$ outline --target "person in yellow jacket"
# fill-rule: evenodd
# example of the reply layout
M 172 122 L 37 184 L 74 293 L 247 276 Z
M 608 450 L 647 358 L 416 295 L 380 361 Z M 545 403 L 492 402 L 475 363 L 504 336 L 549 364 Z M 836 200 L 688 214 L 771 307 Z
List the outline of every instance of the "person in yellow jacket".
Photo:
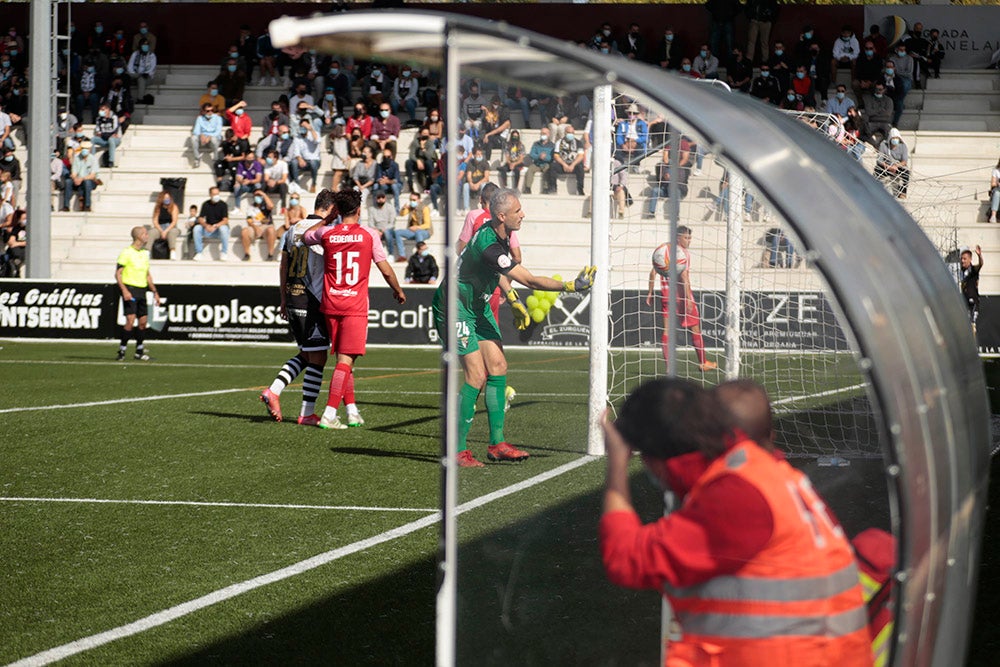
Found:
M 763 665 L 870 666 L 872 662 L 865 608 L 853 552 L 842 530 L 804 475 L 733 426 L 732 417 L 713 394 L 684 379 L 657 379 L 639 386 L 626 400 L 614 422 L 606 420 L 607 480 L 599 535 L 604 569 L 612 582 L 622 586 L 661 591 L 670 602 L 681 633 L 666 647 L 668 667 L 747 667 Z M 632 506 L 628 482 L 628 462 L 634 449 L 654 476 L 684 500 L 678 511 L 644 526 Z
M 117 356 L 118 361 L 124 360 L 127 346 L 138 319 L 138 331 L 135 336 L 136 340 L 135 359 L 145 361 L 151 360 L 144 348 L 144 339 L 147 326 L 147 290 L 151 291 L 156 305 L 160 305 L 160 297 L 149 270 L 149 252 L 145 247 L 148 241 L 148 230 L 142 226 L 135 226 L 131 231 L 132 243 L 120 253 L 117 260 L 116 281 L 121 294 L 125 323 Z

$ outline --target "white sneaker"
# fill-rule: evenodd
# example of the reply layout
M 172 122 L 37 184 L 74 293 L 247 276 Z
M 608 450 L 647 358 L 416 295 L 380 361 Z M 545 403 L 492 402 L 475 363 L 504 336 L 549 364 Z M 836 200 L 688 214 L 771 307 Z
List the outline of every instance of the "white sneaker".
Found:
M 205 252 L 199 252 L 194 255 L 193 260 L 198 262 L 205 261 L 207 259 L 204 253 Z
M 279 86 L 278 81 L 276 77 L 271 77 L 270 80 L 270 85 L 273 86 Z
M 230 258 L 228 254 L 229 253 L 223 252 L 221 253 L 220 254 L 219 261 L 223 262 L 227 262 L 230 261 Z
M 693 175 L 698 176 L 700 176 L 702 174 L 702 170 L 698 168 L 694 168 L 692 171 Z
M 256 84 L 256 86 L 262 86 L 266 85 L 265 79 L 266 78 L 263 77 L 259 78 Z
M 511 405 L 517 394 L 517 393 L 513 387 L 508 385 L 505 390 L 505 395 L 506 401 L 504 410 L 505 414 L 510 409 Z
M 360 427 L 364 425 L 365 421 L 362 416 L 358 413 L 352 414 L 349 413 L 347 416 L 347 427 Z
M 325 416 L 320 419 L 318 425 L 320 428 L 334 430 L 343 430 L 348 428 L 348 426 L 342 423 L 336 415 L 331 420 Z

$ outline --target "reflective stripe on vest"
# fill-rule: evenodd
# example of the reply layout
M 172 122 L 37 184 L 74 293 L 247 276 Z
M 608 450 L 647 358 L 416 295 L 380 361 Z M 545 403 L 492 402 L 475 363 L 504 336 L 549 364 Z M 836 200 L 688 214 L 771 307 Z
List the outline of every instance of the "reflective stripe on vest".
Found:
M 813 600 L 829 598 L 846 592 L 858 585 L 860 575 L 852 562 L 838 571 L 826 576 L 791 579 L 768 579 L 734 576 L 720 576 L 698 585 L 680 589 L 668 589 L 668 593 L 672 598 L 681 599 L 689 598 L 765 602 L 789 602 Z
M 685 612 L 678 615 L 684 634 L 720 636 L 743 639 L 764 639 L 782 636 L 807 636 L 829 638 L 844 636 L 858 631 L 867 627 L 867 619 L 864 609 L 858 608 L 834 614 L 811 616 L 790 616 L 743 614 L 697 613 Z

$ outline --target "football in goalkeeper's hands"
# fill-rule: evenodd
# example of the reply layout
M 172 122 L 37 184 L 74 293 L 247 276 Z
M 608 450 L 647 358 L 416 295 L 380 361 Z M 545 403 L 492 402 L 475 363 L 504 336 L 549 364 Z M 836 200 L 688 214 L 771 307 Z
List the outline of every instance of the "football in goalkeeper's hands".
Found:
M 664 243 L 659 246 L 653 251 L 652 258 L 652 265 L 655 271 L 663 278 L 667 278 L 669 270 L 669 243 Z

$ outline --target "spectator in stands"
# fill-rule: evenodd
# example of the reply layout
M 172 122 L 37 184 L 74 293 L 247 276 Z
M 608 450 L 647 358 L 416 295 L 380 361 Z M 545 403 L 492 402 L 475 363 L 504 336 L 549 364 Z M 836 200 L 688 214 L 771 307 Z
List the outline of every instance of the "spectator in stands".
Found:
M 662 69 L 669 69 L 676 70 L 680 68 L 680 64 L 683 52 L 680 42 L 672 26 L 668 25 L 665 29 L 654 56 L 653 62 L 658 63 Z
M 22 209 L 16 209 L 7 218 L 3 228 L 2 237 L 9 263 L 12 268 L 12 273 L 9 277 L 16 278 L 20 276 L 20 271 L 25 262 L 26 256 L 26 239 L 27 235 L 26 226 L 26 211 Z
M 64 183 L 64 190 L 62 211 L 67 213 L 70 209 L 70 202 L 74 192 L 80 193 L 82 200 L 82 210 L 88 213 L 91 209 L 91 194 L 98 182 L 98 170 L 96 158 L 91 153 L 91 143 L 84 141 L 74 156 L 69 176 Z
M 850 69 L 852 81 L 854 77 L 856 61 L 860 53 L 860 49 L 858 41 L 853 30 L 848 24 L 842 27 L 840 37 L 834 44 L 832 51 L 832 55 L 830 77 L 830 81 L 836 82 L 837 74 L 837 69 Z
M 256 58 L 260 67 L 260 77 L 256 84 L 262 87 L 269 76 L 271 86 L 278 86 L 277 58 L 278 52 L 273 46 L 270 39 L 269 33 L 265 30 L 256 40 Z
M 362 100 L 368 108 L 378 108 L 386 98 L 390 90 L 390 83 L 389 78 L 382 67 L 376 65 L 370 69 L 367 75 L 363 77 L 361 85 L 362 93 Z
M 140 100 L 146 100 L 146 91 L 148 83 L 155 74 L 157 63 L 157 57 L 147 38 L 139 40 L 138 48 L 131 53 L 128 61 L 127 72 L 137 85 L 137 94 Z
M 495 148 L 503 149 L 510 132 L 511 124 L 509 110 L 501 104 L 499 95 L 494 95 L 491 99 L 488 107 L 484 108 L 481 141 L 485 156 L 489 162 L 492 158 L 492 153 Z
M 868 135 L 867 124 L 865 119 L 854 105 L 847 110 L 847 117 L 843 125 L 844 129 L 843 136 L 838 137 L 838 143 L 853 157 L 860 162 L 866 150 L 865 139 Z
M 346 133 L 353 134 L 355 129 L 359 130 L 362 137 L 366 142 L 370 140 L 372 131 L 373 117 L 368 114 L 365 105 L 361 102 L 354 103 L 354 114 L 346 121 Z
M 428 134 L 431 145 L 437 150 L 442 150 L 442 140 L 444 132 L 444 121 L 438 108 L 430 108 L 420 130 Z
M 159 239 L 165 240 L 173 254 L 179 232 L 178 224 L 179 208 L 167 191 L 161 191 L 157 198 L 152 215 L 151 225 L 147 227 L 149 234 L 147 249 L 152 252 L 154 242 Z
M 876 55 L 883 59 L 888 55 L 888 42 L 885 36 L 881 34 L 879 26 L 876 23 L 870 26 L 869 34 L 865 36 L 866 41 L 871 41 L 874 46 Z
M 349 152 L 349 143 L 345 134 L 345 119 L 337 117 L 334 122 L 333 130 L 328 137 L 328 151 L 331 155 L 331 190 L 335 192 L 339 191 L 341 183 L 349 173 L 352 162 Z
M 733 49 L 729 63 L 727 65 L 727 82 L 732 90 L 738 90 L 745 93 L 749 92 L 751 80 L 753 76 L 753 70 L 750 60 L 744 57 L 741 49 L 737 47 Z
M 297 110 L 300 104 L 304 102 L 310 107 L 314 105 L 315 101 L 313 97 L 308 91 L 308 87 L 306 83 L 298 82 L 295 87 L 293 96 L 289 98 L 289 108 Z
M 307 119 L 302 119 L 299 124 L 298 131 L 300 136 L 293 143 L 289 153 L 288 160 L 291 182 L 297 182 L 300 175 L 305 171 L 311 174 L 311 183 L 309 187 L 309 193 L 315 193 L 318 179 L 318 175 L 321 159 L 321 138 L 319 133 Z
M 123 27 L 117 26 L 106 44 L 106 52 L 110 58 L 118 57 L 124 59 L 130 52 L 128 46 L 128 42 L 125 36 Z
M 565 132 L 566 126 L 571 122 L 570 115 L 571 110 L 564 96 L 553 96 L 544 107 L 543 118 L 546 120 L 552 141 L 557 142 L 561 139 Z
M 12 51 L 16 51 L 19 53 L 25 53 L 25 43 L 22 37 L 18 34 L 16 25 L 9 26 L 7 35 L 4 39 L 6 46 L 3 52 L 8 54 Z M 16 57 L 17 53 L 14 54 Z
M 263 189 L 267 194 L 279 194 L 282 210 L 286 209 L 287 198 L 289 190 L 290 176 L 288 162 L 280 156 L 278 150 L 270 149 L 265 153 L 263 183 Z
M 230 127 L 225 132 L 225 138 L 220 149 L 221 156 L 214 164 L 214 172 L 217 186 L 223 191 L 234 192 L 236 188 L 236 176 L 239 165 L 246 160 L 248 155 L 253 158 L 248 139 L 244 137 L 237 137 L 234 128 Z
M 346 109 L 352 104 L 351 97 L 351 82 L 349 76 L 344 70 L 339 60 L 335 59 L 331 61 L 323 78 L 324 88 L 327 92 L 332 91 L 336 105 L 337 112 L 333 115 L 342 115 L 346 114 Z
M 650 195 L 643 218 L 655 218 L 659 198 L 670 198 L 670 152 L 675 136 L 671 134 L 670 142 L 664 147 L 661 160 L 656 168 L 655 179 L 651 184 Z M 692 143 L 685 135 L 680 136 L 679 168 L 677 186 L 679 197 L 682 201 L 687 195 L 689 188 L 689 180 L 693 163 Z
M 235 183 L 236 187 L 234 192 L 236 207 L 240 206 L 241 197 L 245 194 L 250 193 L 257 189 L 263 182 L 263 166 L 256 158 L 252 152 L 247 152 L 244 156 L 243 161 L 239 163 L 236 169 Z
M 941 64 L 945 56 L 943 43 L 939 40 L 940 32 L 938 29 L 931 29 L 929 35 L 927 57 L 927 65 L 928 71 L 933 73 L 935 79 L 939 79 Z
M 262 135 L 265 139 L 273 135 L 277 135 L 281 133 L 281 128 L 289 126 L 290 120 L 288 115 L 284 110 L 280 100 L 274 100 L 271 104 L 271 110 L 263 121 L 263 130 Z
M 509 110 L 519 109 L 522 115 L 524 128 L 531 128 L 531 118 L 532 100 L 528 92 L 517 86 L 506 87 L 499 85 L 498 90 L 502 104 Z M 537 106 L 537 99 L 533 102 Z
M 106 161 L 108 167 L 112 168 L 116 167 L 115 152 L 121 141 L 121 126 L 118 119 L 106 103 L 100 106 L 98 119 L 95 125 L 92 144 L 97 147 L 106 148 L 108 156 Z
M 537 141 L 533 144 L 529 155 L 531 162 L 525 176 L 525 186 L 522 192 L 530 195 L 535 173 L 542 172 L 541 194 L 546 194 L 548 190 L 549 173 L 554 157 L 554 145 L 550 140 L 550 134 L 547 128 L 543 128 Z
M 412 69 L 408 66 L 403 66 L 399 76 L 393 82 L 390 97 L 390 103 L 393 114 L 398 114 L 401 109 L 405 108 L 410 121 L 415 120 L 419 89 L 419 81 L 413 76 Z
M 641 62 L 645 62 L 647 57 L 646 41 L 641 32 L 639 24 L 634 22 L 630 24 L 625 37 L 621 44 L 621 53 L 627 58 Z
M 776 105 L 780 102 L 781 92 L 777 79 L 771 75 L 770 67 L 766 62 L 760 66 L 760 74 L 751 82 L 750 91 L 751 95 L 771 104 Z
M 318 53 L 316 49 L 310 49 L 298 59 L 292 59 L 293 77 L 293 86 L 298 86 L 305 82 L 308 91 L 314 100 L 321 96 L 324 89 L 324 75 L 328 70 L 330 57 Z
M 268 250 L 267 260 L 272 262 L 277 239 L 277 231 L 273 223 L 272 215 L 274 204 L 264 191 L 259 188 L 253 193 L 252 205 L 246 210 L 245 217 L 246 224 L 241 231 L 241 240 L 244 251 L 243 261 L 250 261 L 250 248 L 253 242 L 263 237 L 266 241 Z
M 17 204 L 17 194 L 20 190 L 22 178 L 21 169 L 21 165 L 14 153 L 14 148 L 9 146 L 4 146 L 0 152 L 3 156 L 0 159 L 0 174 L 8 174 L 11 185 L 12 195 L 10 199 L 15 208 Z
M 885 95 L 891 99 L 893 103 L 893 110 L 892 124 L 895 126 L 903 110 L 903 83 L 901 78 L 896 71 L 895 63 L 891 60 L 887 59 L 884 64 L 884 68 L 881 78 L 885 91 Z
M 405 273 L 405 279 L 407 283 L 422 284 L 435 284 L 439 275 L 439 269 L 436 261 L 423 240 L 416 243 L 414 252 L 408 261 Z
M 470 208 L 470 200 L 471 196 L 475 196 L 478 201 L 481 188 L 489 182 L 490 174 L 490 166 L 488 161 L 486 160 L 481 146 L 477 146 L 474 150 L 473 157 L 467 164 L 466 173 L 466 177 L 462 187 L 462 194 L 463 210 L 467 212 Z
M 808 77 L 812 81 L 814 93 L 818 93 L 820 98 L 825 101 L 828 95 L 827 90 L 829 83 L 828 75 L 829 73 L 829 56 L 824 54 L 819 43 L 815 42 L 810 45 L 806 57 L 798 63 L 804 67 Z M 817 106 L 814 101 L 811 105 L 807 102 L 807 106 Z
M 304 101 L 300 101 L 295 108 L 293 113 L 290 116 L 291 125 L 298 126 L 302 121 L 306 121 L 315 129 L 317 133 L 321 133 L 323 126 L 323 111 L 315 105 L 311 105 Z
M 200 96 L 198 106 L 203 109 L 206 105 L 210 106 L 215 114 L 223 114 L 227 107 L 226 100 L 220 93 L 219 86 L 214 79 L 206 84 L 206 92 Z
M 394 208 L 398 211 L 400 203 L 400 194 L 402 190 L 402 179 L 399 167 L 395 161 L 391 150 L 385 149 L 381 154 L 381 159 L 376 169 L 375 182 L 372 190 L 376 194 L 380 192 L 392 193 L 394 200 Z
M 767 63 L 769 59 L 770 32 L 773 22 L 777 19 L 778 7 L 778 0 L 748 0 L 745 9 L 749 21 L 746 53 L 746 57 L 752 65 L 755 57 L 757 43 L 759 39 L 761 50 L 761 64 Z
M 238 70 L 246 74 L 247 70 L 247 64 L 240 53 L 237 44 L 230 44 L 225 53 L 222 57 L 219 64 L 219 73 L 227 71 L 228 61 L 233 60 L 236 65 Z
M 3 101 L 3 106 L 10 119 L 13 126 L 20 126 L 24 128 L 27 135 L 28 100 L 29 96 L 26 79 L 19 75 L 15 75 L 12 80 L 11 84 L 10 93 Z
M 406 216 L 406 228 L 394 229 L 392 236 L 395 243 L 396 262 L 406 262 L 404 240 L 408 239 L 418 243 L 423 242 L 432 235 L 431 209 L 422 203 L 419 193 L 410 193 L 408 205 L 401 211 L 401 215 Z
M 89 108 L 93 119 L 97 119 L 97 113 L 101 95 L 98 91 L 104 89 L 103 82 L 98 80 L 96 62 L 90 57 L 84 60 L 84 66 L 79 81 L 74 82 L 72 87 L 74 91 L 77 109 L 76 114 L 82 121 L 84 108 Z
M 9 54 L 3 53 L 0 57 L 0 94 L 9 89 L 10 84 L 14 77 L 19 73 L 15 68 L 12 60 Z
M 229 261 L 229 214 L 228 205 L 222 199 L 219 189 L 213 186 L 209 190 L 210 198 L 203 203 L 192 232 L 195 253 L 193 259 L 197 261 L 204 261 L 208 259 L 204 253 L 204 238 L 218 238 L 221 244 L 220 261 Z
M 229 58 L 214 82 L 219 95 L 223 97 L 225 106 L 228 107 L 243 99 L 247 82 L 247 76 L 245 70 L 239 69 L 236 59 Z
M 855 106 L 854 102 L 851 98 L 847 97 L 845 84 L 838 84 L 836 87 L 836 92 L 834 97 L 829 99 L 826 108 L 827 113 L 838 115 L 843 120 L 847 119 L 849 109 Z
M 894 52 L 887 60 L 885 73 L 887 78 L 894 74 L 899 80 L 896 89 L 895 100 L 896 104 L 893 124 L 896 126 L 905 108 L 905 99 L 913 85 L 914 61 L 907 51 L 905 44 L 897 44 Z
M 805 106 L 799 97 L 794 88 L 789 88 L 778 107 L 782 110 L 791 111 L 802 111 Z
M 350 181 L 349 185 L 354 187 L 361 191 L 363 197 L 363 201 L 367 200 L 369 194 L 375 182 L 378 165 L 374 157 L 374 152 L 371 145 L 365 144 L 361 150 L 361 159 L 355 163 L 350 172 Z
M 394 157 L 396 153 L 396 147 L 401 128 L 400 119 L 391 113 L 391 107 L 386 101 L 379 105 L 379 116 L 373 119 L 371 140 L 374 148 L 380 152 L 389 149 Z
M 115 78 L 119 78 L 122 80 L 125 87 L 131 88 L 132 82 L 132 78 L 126 70 L 126 64 L 124 60 L 116 58 L 111 64 L 112 67 L 111 72 L 111 76 Z
M 276 150 L 280 159 L 287 160 L 289 154 L 291 150 L 294 139 L 290 132 L 290 127 L 287 125 L 281 125 L 278 129 L 278 133 L 267 136 L 257 144 L 256 152 L 257 158 L 263 158 L 268 150 Z
M 341 110 L 338 104 L 333 86 L 327 86 L 324 91 L 323 96 L 316 108 L 317 113 L 321 113 L 321 132 L 328 133 L 332 131 L 335 119 L 341 118 Z
M 514 129 L 511 134 L 504 148 L 501 164 L 498 170 L 502 187 L 506 189 L 508 185 L 508 174 L 512 175 L 512 186 L 516 191 L 519 187 L 520 177 L 525 168 L 526 149 L 520 138 L 519 130 Z
M 298 222 L 304 219 L 308 216 L 309 212 L 301 203 L 301 195 L 297 193 L 290 193 L 289 200 L 289 204 L 286 210 L 283 223 L 276 226 L 277 237 L 280 239 L 284 233 Z
M 876 81 L 872 94 L 866 101 L 866 118 L 868 130 L 873 146 L 878 146 L 880 142 L 887 138 L 892 127 L 893 112 L 894 104 L 892 99 L 888 96 L 884 81 Z
M 249 25 L 243 23 L 240 27 L 237 39 L 235 41 L 239 54 L 243 59 L 246 64 L 246 69 L 245 73 L 247 82 L 252 82 L 253 68 L 257 61 L 256 51 L 257 43 L 257 38 L 252 33 Z
M 914 87 L 919 89 L 923 87 L 922 82 L 927 75 L 928 56 L 930 48 L 930 41 L 924 35 L 924 30 L 922 22 L 916 22 L 903 43 L 906 48 L 908 53 L 913 60 L 914 68 L 913 75 Z
M 893 128 L 889 132 L 888 138 L 880 143 L 874 173 L 876 177 L 890 185 L 893 193 L 898 199 L 905 199 L 907 191 L 909 177 L 908 152 L 907 146 L 903 143 L 899 129 Z
M 122 79 L 116 76 L 112 80 L 112 84 L 110 89 L 100 104 L 109 108 L 112 115 L 117 118 L 123 135 L 130 125 L 131 121 L 131 117 L 134 110 L 134 103 L 129 89 Z
M 707 44 L 702 44 L 698 53 L 692 61 L 692 70 L 698 73 L 700 78 L 709 79 L 717 79 L 719 62 L 717 57 L 713 55 Z
M 149 47 L 148 52 L 155 53 L 157 40 L 156 35 L 150 32 L 147 21 L 140 21 L 137 33 L 132 37 L 131 52 L 139 51 L 143 39 Z
M 83 124 L 79 122 L 74 125 L 70 134 L 66 140 L 66 146 L 65 153 L 69 163 L 67 167 L 71 165 L 72 158 L 79 149 L 81 144 L 87 139 Z
M 792 80 L 791 86 L 794 90 L 798 99 L 805 107 L 816 107 L 816 98 L 815 94 L 816 90 L 813 79 L 808 74 L 805 65 L 797 65 L 795 72 L 795 76 Z
M 884 61 L 876 52 L 874 43 L 870 40 L 866 40 L 862 51 L 855 63 L 855 76 L 852 82 L 853 93 L 863 109 L 866 103 L 865 97 L 871 94 L 876 80 L 882 77 L 882 72 Z
M 0 104 L 0 147 L 6 147 L 13 148 L 14 144 L 12 135 L 13 127 L 13 121 L 9 114 L 7 113 L 3 104 Z
M 433 169 L 437 153 L 430 139 L 429 130 L 421 129 L 418 134 L 416 140 L 411 143 L 409 156 L 405 163 L 405 172 L 409 192 L 427 192 L 431 185 Z
M 462 146 L 465 150 L 464 153 L 467 159 L 471 159 L 476 143 L 465 129 L 461 124 L 459 127 L 459 138 L 456 145 Z
M 199 168 L 201 161 L 201 152 L 207 150 L 210 154 L 210 159 L 214 161 L 223 137 L 222 128 L 223 128 L 221 116 L 216 114 L 213 107 L 210 103 L 203 103 L 201 107 L 201 113 L 195 121 L 188 143 L 194 157 L 193 168 Z
M 989 194 L 990 198 L 989 209 L 987 216 L 986 222 L 996 222 L 998 210 L 1000 210 L 1000 159 L 997 164 L 993 169 L 991 173 Z
M 247 112 L 247 105 L 244 100 L 238 99 L 225 111 L 225 115 L 227 122 L 237 139 L 243 139 L 249 141 L 252 130 L 252 120 Z
M 377 192 L 374 197 L 374 205 L 368 207 L 368 226 L 378 230 L 382 241 L 386 247 L 388 254 L 393 254 L 395 246 L 394 236 L 397 213 L 396 209 L 386 204 L 387 196 L 385 192 Z
M 4 170 L 0 170 L 0 202 L 8 204 L 12 207 L 16 207 L 16 190 L 14 185 L 11 180 L 12 176 L 12 172 Z
M 70 45 L 70 50 L 73 55 L 81 56 L 86 53 L 88 49 L 87 40 L 87 35 L 77 29 L 74 22 L 70 21 L 69 25 Z
M 468 93 L 460 103 L 460 120 L 475 142 L 481 135 L 483 113 L 488 102 L 485 97 L 480 95 L 480 88 L 478 82 L 472 80 L 468 87 Z
M 559 173 L 574 174 L 577 188 L 577 195 L 584 196 L 584 158 L 583 141 L 577 137 L 573 125 L 567 125 L 563 136 L 555 145 L 553 161 L 553 165 L 550 171 L 550 183 L 554 189 L 555 183 L 555 176 Z
M 791 55 L 785 48 L 784 43 L 776 40 L 772 54 L 766 63 L 770 66 L 771 74 L 778 82 L 780 90 L 784 91 L 791 87 L 791 80 L 793 76 L 794 68 L 794 63 Z
M 436 214 L 439 210 L 439 198 L 442 193 L 446 194 L 447 162 L 443 155 L 436 160 L 433 176 L 433 181 L 430 190 L 430 196 L 432 204 L 432 209 Z M 467 166 L 466 153 L 465 146 L 459 145 L 455 149 L 457 168 L 456 173 L 454 177 L 458 184 L 459 190 L 461 190 L 461 185 L 465 180 L 465 174 Z

